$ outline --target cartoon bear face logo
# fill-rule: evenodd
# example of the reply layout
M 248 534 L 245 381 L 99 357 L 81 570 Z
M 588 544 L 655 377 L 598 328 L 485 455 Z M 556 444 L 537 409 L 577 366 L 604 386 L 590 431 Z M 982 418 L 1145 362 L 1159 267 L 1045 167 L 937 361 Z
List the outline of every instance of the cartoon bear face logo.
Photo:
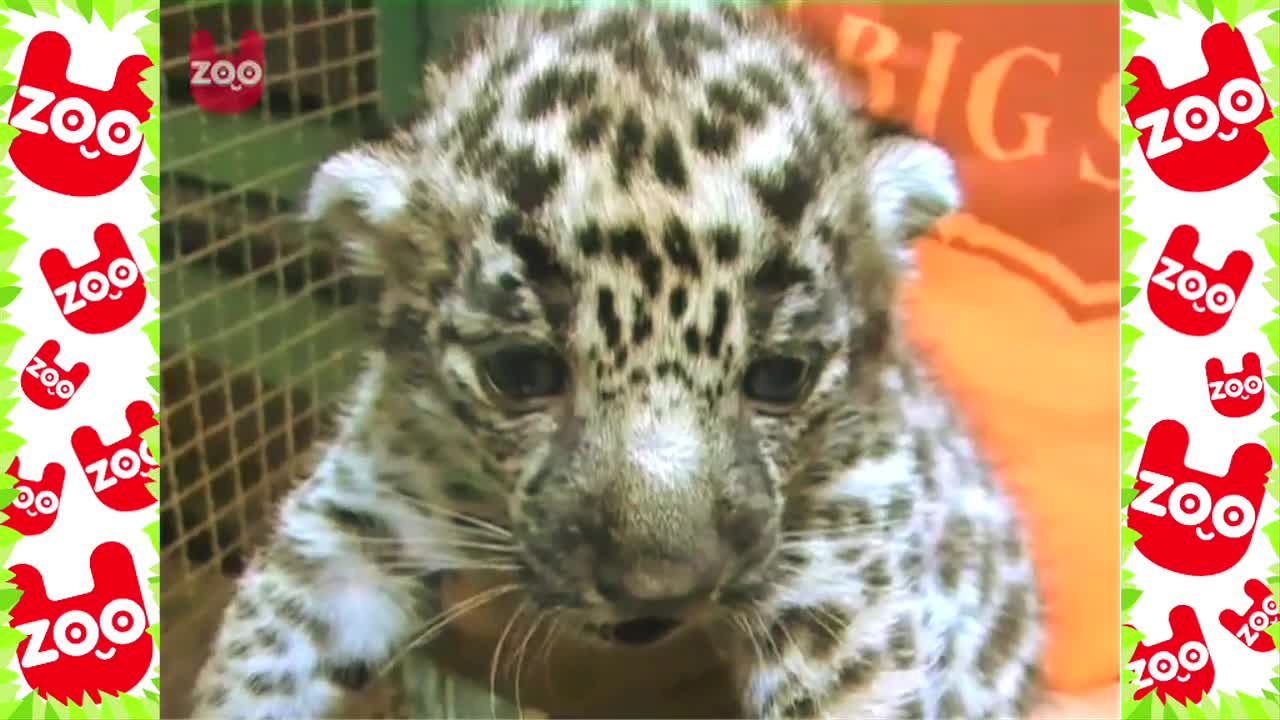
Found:
M 264 58 L 264 44 L 262 36 L 252 30 L 246 30 L 241 36 L 238 53 L 231 56 L 218 55 L 212 34 L 202 29 L 193 35 L 190 45 L 190 83 L 193 100 L 204 110 L 220 114 L 237 114 L 250 108 L 259 102 L 263 92 Z
M 15 574 L 12 581 L 23 593 L 12 612 L 12 627 L 27 637 L 18 643 L 18 663 L 28 684 L 43 698 L 52 698 L 64 703 L 81 701 L 87 693 L 94 703 L 101 703 L 101 693 L 118 694 L 131 690 L 146 677 L 154 652 L 154 640 L 145 632 L 149 626 L 135 564 L 127 547 L 110 541 L 95 548 L 89 561 L 94 588 L 84 594 L 55 601 L 48 598 L 42 573 L 31 565 L 18 565 L 9 569 Z
M 1202 37 L 1202 51 L 1210 69 L 1203 77 L 1176 88 L 1166 88 L 1155 65 L 1147 58 L 1136 55 L 1125 69 L 1134 76 L 1137 92 L 1125 107 L 1134 128 L 1140 131 L 1139 144 L 1154 174 L 1170 187 L 1191 192 L 1207 192 L 1227 187 L 1252 174 L 1269 155 L 1263 135 L 1255 128 L 1272 117 L 1269 101 L 1260 84 L 1260 78 L 1241 31 L 1221 22 L 1208 28 Z
M 95 229 L 94 240 L 100 256 L 77 268 L 72 268 L 65 253 L 57 249 L 51 249 L 42 254 L 39 264 L 61 312 L 71 326 L 87 334 L 103 334 L 119 329 L 137 317 L 145 303 L 147 293 L 141 274 L 118 227 L 106 222 Z
M 54 410 L 64 407 L 83 384 L 89 374 L 89 366 L 82 362 L 77 362 L 68 370 L 61 367 L 55 362 L 60 350 L 60 344 L 54 340 L 48 340 L 39 349 L 24 369 L 21 381 L 21 385 L 24 395 L 34 404 L 45 409 Z
M 1265 583 L 1256 579 L 1249 579 L 1244 586 L 1245 593 L 1252 601 L 1243 617 L 1230 609 L 1224 609 L 1219 615 L 1220 624 L 1250 649 L 1262 653 L 1270 653 L 1276 649 L 1275 640 L 1268 634 L 1267 629 L 1280 620 L 1280 605 Z
M 1173 331 L 1192 336 L 1207 336 L 1223 328 L 1228 321 L 1253 267 L 1253 261 L 1247 252 L 1237 250 L 1229 254 L 1221 269 L 1215 269 L 1196 261 L 1194 254 L 1199 242 L 1198 230 L 1183 224 L 1173 230 L 1148 284 L 1147 291 L 1148 301 L 1154 315 Z
M 13 141 L 9 152 L 17 169 L 32 182 L 49 191 L 71 196 L 98 196 L 116 189 L 130 177 L 137 165 L 143 140 L 140 125 L 148 119 L 152 103 L 139 87 L 142 72 L 153 64 L 144 54 L 126 57 L 117 68 L 114 86 L 104 91 L 71 83 L 66 75 L 72 48 L 60 33 L 46 30 L 32 38 L 22 69 L 9 121 L 20 134 Z
M 5 473 L 19 481 L 14 485 L 19 494 L 4 511 L 6 515 L 3 525 L 25 536 L 39 535 L 49 530 L 56 520 L 61 501 L 65 477 L 65 469 L 58 463 L 48 463 L 38 477 L 26 478 L 22 477 L 19 460 L 16 456 Z
M 1255 353 L 1251 352 L 1244 355 L 1242 361 L 1242 368 L 1238 373 L 1226 374 L 1222 359 L 1213 358 L 1206 362 L 1206 372 L 1210 401 L 1215 410 L 1223 416 L 1236 418 L 1249 416 L 1261 409 L 1265 396 L 1260 357 Z
M 1172 609 L 1168 616 L 1172 637 L 1162 642 L 1153 644 L 1139 643 L 1127 666 L 1136 673 L 1134 699 L 1138 701 L 1154 690 L 1161 703 L 1167 703 L 1169 698 L 1187 704 L 1199 702 L 1212 687 L 1215 677 L 1215 668 L 1207 647 L 1197 615 L 1191 607 L 1182 604 Z
M 1235 565 L 1247 552 L 1258 517 L 1272 460 L 1269 451 L 1259 443 L 1241 445 L 1234 453 L 1226 476 L 1218 477 L 1185 467 L 1185 457 L 1189 439 L 1186 427 L 1174 420 L 1162 420 L 1153 427 L 1147 439 L 1135 486 L 1139 493 L 1129 505 L 1128 525 L 1143 536 L 1134 545 L 1148 560 L 1169 571 L 1192 576 L 1216 575 Z
M 147 401 L 136 401 L 129 404 L 126 413 L 129 432 L 124 438 L 105 446 L 97 431 L 89 426 L 83 426 L 73 431 L 71 439 L 72 446 L 94 493 L 105 506 L 120 512 L 136 511 L 148 507 L 158 502 L 146 485 L 150 479 L 146 476 L 158 467 L 142 435 L 147 430 L 158 425 L 153 407 Z

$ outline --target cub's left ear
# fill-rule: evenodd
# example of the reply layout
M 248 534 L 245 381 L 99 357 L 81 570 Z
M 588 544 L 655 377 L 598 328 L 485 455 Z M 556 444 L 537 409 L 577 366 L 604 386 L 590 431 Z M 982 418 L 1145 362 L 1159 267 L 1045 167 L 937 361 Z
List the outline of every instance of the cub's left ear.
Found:
M 891 132 L 875 137 L 867 160 L 869 171 L 869 201 L 872 224 L 878 237 L 895 251 L 908 253 L 910 244 L 943 216 L 957 209 L 962 199 L 954 164 L 947 151 L 929 141 L 903 132 Z
M 410 182 L 404 171 L 383 149 L 373 145 L 362 145 L 340 153 L 326 160 L 314 175 L 306 196 L 303 219 L 326 227 L 338 237 L 355 263 L 356 274 L 384 274 L 397 268 L 398 257 L 408 246 L 399 229 L 408 213 Z

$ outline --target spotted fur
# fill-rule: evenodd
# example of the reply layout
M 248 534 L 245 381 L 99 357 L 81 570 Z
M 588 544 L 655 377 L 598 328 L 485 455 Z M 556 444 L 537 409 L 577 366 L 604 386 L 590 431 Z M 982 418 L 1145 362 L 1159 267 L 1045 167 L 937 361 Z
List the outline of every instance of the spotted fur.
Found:
M 665 10 L 614 7 L 504 12 L 482 22 L 453 63 L 426 73 L 430 111 L 390 140 L 342 152 L 320 167 L 309 194 L 309 215 L 347 241 L 357 271 L 380 281 L 374 344 L 341 431 L 312 475 L 287 499 L 271 542 L 243 579 L 198 687 L 199 717 L 264 720 L 324 717 L 344 690 L 360 686 L 442 610 L 436 588 L 442 573 L 499 570 L 530 605 L 578 618 L 585 634 L 657 608 L 701 607 L 697 621 L 721 624 L 746 717 L 864 717 L 885 720 L 1022 717 L 1038 693 L 1041 622 L 1036 582 L 1018 517 L 945 400 L 903 341 L 892 298 L 913 239 L 960 202 L 952 165 L 943 150 L 860 111 L 841 91 L 830 70 L 770 21 L 725 8 Z M 495 390 L 485 359 L 521 344 L 548 348 L 566 363 L 565 389 L 531 406 L 512 403 Z M 774 355 L 797 358 L 809 369 L 800 398 L 782 408 L 753 402 L 745 392 L 753 363 Z

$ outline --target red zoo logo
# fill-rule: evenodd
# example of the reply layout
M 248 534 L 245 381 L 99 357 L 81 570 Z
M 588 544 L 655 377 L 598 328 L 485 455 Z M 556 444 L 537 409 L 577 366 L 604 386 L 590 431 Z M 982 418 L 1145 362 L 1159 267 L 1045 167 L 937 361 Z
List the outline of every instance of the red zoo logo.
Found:
M 1276 649 L 1275 641 L 1267 632 L 1268 628 L 1280 620 L 1280 606 L 1266 584 L 1259 580 L 1251 579 L 1244 586 L 1245 593 L 1251 600 L 1251 604 L 1243 616 L 1230 609 L 1224 609 L 1219 616 L 1220 624 L 1247 647 L 1257 652 L 1268 653 Z
M 1135 543 L 1138 551 L 1154 564 L 1171 572 L 1194 576 L 1217 575 L 1238 563 L 1248 550 L 1266 489 L 1267 475 L 1273 464 L 1267 448 L 1257 443 L 1242 444 L 1233 454 L 1228 472 L 1220 477 L 1186 467 L 1185 460 L 1189 439 L 1186 427 L 1174 420 L 1163 420 L 1151 429 L 1139 468 L 1136 487 L 1139 493 L 1129 505 L 1129 526 L 1143 536 Z
M 265 56 L 263 38 L 254 30 L 247 30 L 242 34 L 237 55 L 219 56 L 212 36 L 208 31 L 200 30 L 193 35 L 190 46 L 190 83 L 193 99 L 204 110 L 220 114 L 236 114 L 251 108 L 259 102 L 263 93 Z
M 61 367 L 55 362 L 60 350 L 60 344 L 54 340 L 48 340 L 40 348 L 24 370 L 21 382 L 23 392 L 31 402 L 44 409 L 55 410 L 65 406 L 81 387 L 89 375 L 89 366 L 82 362 L 75 363 L 69 370 Z
M 1151 169 L 1164 183 L 1183 191 L 1202 192 L 1224 188 L 1247 177 L 1263 163 L 1270 152 L 1257 125 L 1273 116 L 1242 32 L 1222 22 L 1207 28 L 1202 38 L 1202 51 L 1210 69 L 1203 77 L 1176 88 L 1166 88 L 1155 65 L 1146 57 L 1133 57 L 1127 68 L 1139 90 L 1126 107 Z
M 17 169 L 30 180 L 49 191 L 72 196 L 97 196 L 113 191 L 130 177 L 137 165 L 143 140 L 140 125 L 149 118 L 152 103 L 139 87 L 142 72 L 153 64 L 144 54 L 124 58 L 117 70 L 115 84 L 106 91 L 71 83 L 65 76 L 71 53 L 70 43 L 59 33 L 50 31 L 37 34 L 31 41 L 21 72 L 9 124 L 21 133 L 13 142 L 9 153 Z
M 55 247 L 45 251 L 39 261 L 42 272 L 63 316 L 71 326 L 87 334 L 103 334 L 119 329 L 136 318 L 144 306 L 147 294 L 143 277 L 119 228 L 112 223 L 104 223 L 95 228 L 94 239 L 99 256 L 79 267 L 72 267 L 65 253 Z
M 1223 361 L 1217 358 L 1210 359 L 1206 364 L 1206 372 L 1210 401 L 1215 410 L 1223 416 L 1236 418 L 1248 416 L 1258 411 L 1262 406 L 1265 398 L 1261 361 L 1257 353 L 1249 352 L 1242 357 L 1242 369 L 1235 373 L 1226 373 Z
M 1197 615 L 1190 606 L 1181 605 L 1172 609 L 1168 616 L 1172 636 L 1165 641 L 1153 644 L 1139 643 L 1127 666 L 1138 675 L 1133 682 L 1136 687 L 1134 699 L 1139 700 L 1154 690 L 1163 704 L 1171 697 L 1184 704 L 1198 702 L 1212 687 L 1215 676 L 1215 669 Z
M 7 517 L 3 524 L 25 536 L 39 535 L 49 530 L 57 518 L 64 486 L 65 470 L 59 463 L 48 463 L 36 477 L 23 477 L 19 459 L 15 456 L 6 474 L 18 480 L 15 485 L 18 495 L 4 512 Z
M 1195 260 L 1194 254 L 1199 244 L 1199 233 L 1193 226 L 1181 225 L 1174 229 L 1149 281 L 1147 291 L 1148 301 L 1154 315 L 1173 331 L 1192 336 L 1207 336 L 1222 329 L 1230 318 L 1253 267 L 1253 260 L 1247 252 L 1237 250 L 1230 253 L 1219 270 Z
M 49 599 L 41 572 L 31 565 L 12 566 L 13 582 L 23 593 L 12 611 L 12 627 L 25 636 L 18 645 L 18 663 L 25 680 L 41 697 L 58 699 L 62 703 L 82 700 L 86 694 L 96 703 L 101 702 L 101 693 L 118 694 L 130 690 L 146 676 L 155 651 L 155 642 L 146 632 L 149 625 L 133 558 L 126 546 L 109 542 L 95 548 L 89 562 L 94 588 L 83 594 L 58 600 Z
M 103 442 L 97 430 L 90 426 L 82 426 L 72 433 L 71 444 L 94 493 L 105 506 L 121 512 L 140 510 L 157 503 L 147 486 L 149 479 L 146 475 L 158 467 L 141 433 L 158 425 L 153 407 L 147 401 L 134 401 L 127 406 L 125 413 L 129 431 L 123 438 L 108 445 Z

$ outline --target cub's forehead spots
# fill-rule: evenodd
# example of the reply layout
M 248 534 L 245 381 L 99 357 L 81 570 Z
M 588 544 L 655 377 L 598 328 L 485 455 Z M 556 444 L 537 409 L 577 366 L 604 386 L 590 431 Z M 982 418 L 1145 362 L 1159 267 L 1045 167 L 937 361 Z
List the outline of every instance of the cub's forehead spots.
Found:
M 611 288 L 602 286 L 596 290 L 596 322 L 599 332 L 603 334 L 605 341 L 605 350 L 616 351 L 620 346 L 622 335 L 622 320 L 618 314 L 615 303 L 615 294 Z
M 434 76 L 435 109 L 408 134 L 417 156 L 444 151 L 444 175 L 429 180 L 449 198 L 469 198 L 495 249 L 470 255 L 482 268 L 470 279 L 472 308 L 509 322 L 531 315 L 530 327 L 542 332 L 541 316 L 555 314 L 562 323 L 548 322 L 558 341 L 599 366 L 591 373 L 639 384 L 641 378 L 696 377 L 701 364 L 726 367 L 781 324 L 797 329 L 816 322 L 833 260 L 816 222 L 829 209 L 823 186 L 851 143 L 846 130 L 835 120 L 849 112 L 801 47 L 775 31 L 748 29 L 737 14 L 706 10 L 657 12 L 596 6 L 561 15 L 509 13 L 478 36 L 472 59 Z
M 574 203 L 615 218 L 627 208 L 608 208 L 609 195 L 684 197 L 683 211 L 739 219 L 750 213 L 760 223 L 773 216 L 788 224 L 805 209 L 815 179 L 797 169 L 823 166 L 812 158 L 783 168 L 802 137 L 814 136 L 827 99 L 791 76 L 805 56 L 794 44 L 742 33 L 733 19 L 714 12 L 644 12 L 614 8 L 594 8 L 576 15 L 572 24 L 545 28 L 515 19 L 503 20 L 485 36 L 492 49 L 477 41 L 480 57 L 456 76 L 436 82 L 446 90 L 439 119 L 423 123 L 454 143 L 463 173 L 489 176 L 501 185 L 508 200 L 524 210 L 564 215 Z M 720 200 L 706 187 L 722 188 Z M 416 134 L 427 141 L 430 131 Z
M 633 274 L 604 270 L 597 274 L 599 281 L 580 302 L 590 311 L 580 313 L 569 341 L 576 355 L 588 358 L 599 367 L 589 374 L 594 377 L 625 379 L 634 385 L 637 381 L 636 369 L 642 370 L 645 377 L 663 377 L 673 371 L 667 364 L 677 358 L 682 369 L 679 376 L 692 380 L 701 376 L 722 375 L 722 359 L 744 345 L 745 318 L 736 299 L 743 284 L 738 274 L 721 270 L 707 270 L 702 282 L 679 282 L 663 297 L 650 298 Z
M 559 190 L 564 174 L 564 162 L 557 154 L 540 155 L 533 145 L 525 145 L 507 154 L 502 164 L 498 179 L 508 200 L 524 211 L 529 212 L 537 210 Z
M 591 220 L 576 229 L 547 228 L 512 210 L 492 222 L 496 251 L 482 256 L 489 312 L 502 319 L 515 320 L 536 312 L 535 295 L 545 306 L 552 287 L 569 306 L 563 314 L 574 319 L 559 337 L 579 352 L 594 350 L 611 369 L 598 371 L 606 374 L 641 367 L 668 352 L 691 360 L 723 361 L 727 345 L 745 348 L 747 335 L 758 341 L 777 334 L 780 321 L 794 336 L 826 318 L 830 280 L 823 277 L 823 257 L 785 235 L 758 236 L 754 230 L 727 222 L 698 223 L 687 216 L 637 217 L 614 225 Z
M 506 212 L 499 215 L 493 224 L 494 239 L 501 245 L 509 247 L 522 264 L 525 279 L 539 285 L 570 284 L 570 275 L 560 261 L 556 247 L 542 232 L 525 217 L 513 212 Z
M 788 228 L 795 228 L 815 197 L 819 179 L 814 169 L 795 159 L 787 159 L 778 167 L 752 173 L 750 182 L 759 202 L 771 216 Z
M 560 66 L 551 66 L 544 69 L 532 78 L 525 87 L 521 96 L 520 117 L 526 120 L 538 120 L 556 109 L 575 111 L 595 95 L 599 81 L 599 75 L 595 70 L 579 68 L 567 68 Z

